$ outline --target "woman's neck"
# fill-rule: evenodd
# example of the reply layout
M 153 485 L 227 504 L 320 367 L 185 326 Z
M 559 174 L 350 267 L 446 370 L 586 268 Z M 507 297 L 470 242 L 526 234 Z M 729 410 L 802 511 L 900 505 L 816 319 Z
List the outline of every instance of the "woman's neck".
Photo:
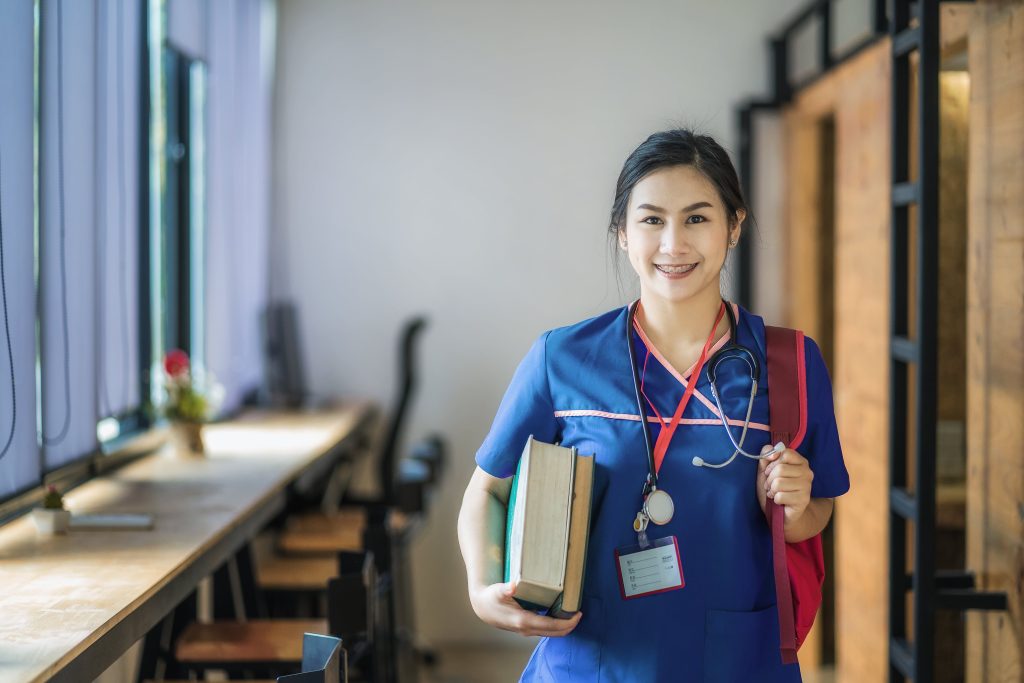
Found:
M 645 332 L 655 345 L 661 348 L 673 347 L 686 349 L 703 346 L 710 334 L 722 304 L 721 294 L 716 289 L 711 287 L 686 300 L 675 302 L 667 301 L 662 298 L 641 293 L 639 317 Z M 713 339 L 717 339 L 728 326 L 727 316 L 723 316 L 714 332 Z

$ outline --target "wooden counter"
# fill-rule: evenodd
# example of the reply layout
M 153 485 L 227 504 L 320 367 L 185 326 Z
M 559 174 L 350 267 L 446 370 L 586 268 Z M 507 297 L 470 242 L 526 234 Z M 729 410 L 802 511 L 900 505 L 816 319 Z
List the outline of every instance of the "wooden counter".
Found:
M 0 527 L 0 683 L 54 680 L 91 681 L 192 591 L 199 580 L 221 565 L 284 507 L 287 487 L 301 477 L 325 476 L 334 460 L 367 422 L 372 410 L 368 404 L 353 404 L 315 412 L 249 412 L 237 420 L 206 427 L 207 458 L 177 454 L 171 446 L 71 491 L 66 497 L 67 507 L 77 513 L 110 512 L 150 512 L 156 517 L 153 531 L 73 531 L 63 537 L 39 538 L 28 516 Z

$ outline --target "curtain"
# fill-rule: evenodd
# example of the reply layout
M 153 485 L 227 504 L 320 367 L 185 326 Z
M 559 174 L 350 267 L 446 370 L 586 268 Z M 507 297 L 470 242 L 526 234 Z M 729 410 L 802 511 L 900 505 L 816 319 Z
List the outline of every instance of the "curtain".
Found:
M 35 314 L 33 201 L 34 183 L 33 138 L 34 98 L 33 94 L 34 20 L 32 0 L 4 0 L 0 5 L 0 112 L 0 236 L 3 289 L 0 305 L 0 452 L 6 451 L 0 458 L 0 500 L 40 483 L 41 467 L 36 431 L 35 350 Z
M 42 440 L 45 470 L 49 471 L 95 451 L 97 444 L 97 308 L 96 247 L 97 227 L 96 177 L 97 173 L 96 104 L 97 4 L 91 0 L 59 0 L 41 4 L 40 250 L 39 295 L 42 413 Z
M 209 107 L 207 215 L 206 325 L 207 335 L 206 348 L 207 366 L 225 387 L 225 411 L 237 407 L 245 394 L 260 385 L 262 372 L 259 319 L 268 297 L 269 184 L 272 60 L 273 5 L 259 0 L 226 0 L 208 4 L 207 54 L 209 61 Z
M 140 357 L 138 284 L 139 280 L 139 173 L 139 112 L 141 3 L 130 0 L 106 0 L 99 5 L 97 17 L 96 122 L 96 249 L 99 334 L 97 388 L 97 398 L 100 417 L 120 415 L 140 405 Z

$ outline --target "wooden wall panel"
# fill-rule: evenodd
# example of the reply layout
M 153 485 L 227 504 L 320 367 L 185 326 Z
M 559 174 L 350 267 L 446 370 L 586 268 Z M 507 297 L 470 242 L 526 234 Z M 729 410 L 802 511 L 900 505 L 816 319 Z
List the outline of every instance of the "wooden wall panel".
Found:
M 981 2 L 968 32 L 968 63 L 970 75 L 970 161 L 968 218 L 968 376 L 967 381 L 968 487 L 967 533 L 968 563 L 985 589 L 1009 592 L 1010 613 L 969 613 L 967 621 L 967 680 L 973 683 L 1014 683 L 1024 680 L 1022 665 L 1024 646 L 1024 4 L 1017 2 Z
M 835 119 L 835 252 L 833 261 L 835 289 L 833 384 L 841 440 L 852 484 L 850 493 L 838 500 L 834 519 L 836 558 L 832 571 L 836 582 L 836 623 L 837 679 L 838 683 L 886 680 L 887 530 L 888 348 L 889 282 L 890 46 L 884 39 L 801 93 L 785 114 L 787 141 L 787 297 L 790 303 L 785 323 L 818 337 L 822 331 L 816 269 L 808 265 L 810 256 L 816 252 L 820 232 L 818 202 L 818 123 L 829 116 Z

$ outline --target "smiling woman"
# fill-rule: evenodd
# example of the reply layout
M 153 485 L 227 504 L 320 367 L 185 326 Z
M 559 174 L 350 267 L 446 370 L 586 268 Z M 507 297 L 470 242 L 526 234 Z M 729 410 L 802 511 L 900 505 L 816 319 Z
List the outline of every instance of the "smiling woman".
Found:
M 694 680 L 791 682 L 801 680 L 794 648 L 805 622 L 794 624 L 788 588 L 785 563 L 773 565 L 773 548 L 814 542 L 831 517 L 832 499 L 849 489 L 832 406 L 831 385 L 818 347 L 812 340 L 785 330 L 797 341 L 792 384 L 801 398 L 783 402 L 791 393 L 785 382 L 777 386 L 775 400 L 801 416 L 802 428 L 773 449 L 785 430 L 770 421 L 768 379 L 757 368 L 771 368 L 767 328 L 760 317 L 722 299 L 720 277 L 729 250 L 737 245 L 748 210 L 729 156 L 713 139 L 681 129 L 653 134 L 629 156 L 619 177 L 609 231 L 640 280 L 640 301 L 588 320 L 541 334 L 515 373 L 489 433 L 476 455 L 477 468 L 466 491 L 459 521 L 459 538 L 467 568 L 471 604 L 484 623 L 522 634 L 543 636 L 521 679 L 530 680 L 673 681 L 683 665 Z M 502 582 L 503 532 L 511 481 L 524 442 L 530 436 L 595 455 L 594 496 L 581 612 L 566 620 L 525 611 L 513 598 L 514 585 Z M 660 562 L 656 589 L 643 590 L 628 563 Z M 646 514 L 655 495 L 673 501 L 675 514 L 660 520 Z

